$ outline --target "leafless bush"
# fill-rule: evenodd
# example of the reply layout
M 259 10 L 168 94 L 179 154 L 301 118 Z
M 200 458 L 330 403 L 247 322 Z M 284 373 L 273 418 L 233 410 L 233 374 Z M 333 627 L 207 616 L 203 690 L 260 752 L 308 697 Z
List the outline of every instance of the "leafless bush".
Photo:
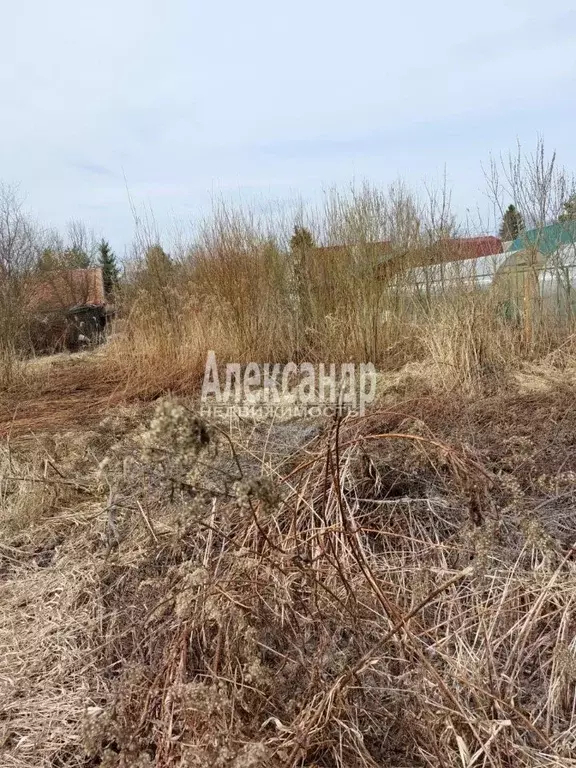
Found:
M 558 220 L 564 205 L 576 189 L 574 177 L 559 164 L 556 152 L 547 152 L 544 139 L 539 139 L 534 153 L 526 153 L 519 143 L 516 151 L 498 159 L 492 158 L 488 169 L 485 174 L 489 196 L 498 217 L 502 218 L 507 206 L 512 202 L 522 214 L 528 228 L 539 228 Z
M 26 336 L 27 282 L 35 265 L 38 254 L 37 229 L 30 217 L 25 212 L 22 201 L 15 188 L 0 184 L 0 349 L 5 358 L 11 353 L 18 354 L 26 349 Z

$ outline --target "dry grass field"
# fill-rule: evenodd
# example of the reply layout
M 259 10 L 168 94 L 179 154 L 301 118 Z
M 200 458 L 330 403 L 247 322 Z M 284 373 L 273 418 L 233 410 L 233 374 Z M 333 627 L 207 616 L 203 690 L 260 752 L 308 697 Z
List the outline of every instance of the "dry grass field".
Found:
M 191 251 L 169 258 L 153 239 L 143 240 L 118 296 L 121 320 L 110 340 L 98 351 L 30 361 L 12 343 L 25 329 L 24 319 L 0 312 L 0 384 L 0 767 L 9 768 L 566 768 L 576 764 L 576 327 L 572 313 L 547 317 L 524 295 L 519 318 L 503 317 L 499 295 L 465 284 L 436 296 L 418 294 L 415 286 L 379 278 L 381 256 L 370 243 L 392 239 L 401 255 L 420 253 L 424 242 L 439 242 L 454 225 L 442 200 L 432 201 L 429 218 L 401 188 L 387 195 L 365 188 L 349 197 L 330 197 L 319 230 L 339 253 L 276 237 L 246 214 L 218 210 Z M 223 363 L 373 362 L 379 371 L 377 399 L 363 416 L 208 423 L 200 416 L 199 395 L 208 349 Z
M 226 432 L 200 422 L 193 397 L 143 402 L 115 380 L 86 374 L 102 360 L 56 361 L 52 377 L 37 380 L 19 412 L 9 416 L 7 396 L 1 418 L 5 437 L 0 453 L 0 615 L 0 764 L 14 768 L 92 766 L 498 766 L 576 766 L 576 628 L 575 599 L 576 419 L 573 408 L 576 376 L 567 357 L 555 357 L 480 395 L 446 388 L 423 363 L 381 380 L 379 401 L 367 415 L 334 422 L 239 423 Z

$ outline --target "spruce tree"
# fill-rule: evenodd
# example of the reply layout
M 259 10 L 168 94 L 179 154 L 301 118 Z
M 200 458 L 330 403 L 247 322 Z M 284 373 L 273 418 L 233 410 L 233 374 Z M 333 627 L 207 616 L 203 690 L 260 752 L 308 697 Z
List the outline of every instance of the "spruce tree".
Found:
M 516 240 L 520 233 L 525 230 L 525 226 L 522 214 L 517 210 L 515 206 L 511 204 L 507 209 L 503 217 L 502 223 L 499 232 L 500 238 L 504 241 L 512 241 Z
M 313 236 L 307 228 L 299 226 L 295 226 L 293 235 L 292 235 L 290 243 L 291 249 L 293 251 L 300 249 L 306 249 L 313 248 L 315 245 Z
M 150 278 L 158 283 L 163 285 L 170 281 L 173 275 L 174 267 L 174 262 L 159 244 L 148 247 L 146 252 L 144 261 L 146 270 Z
M 105 296 L 108 298 L 112 296 L 118 285 L 119 272 L 115 255 L 111 249 L 109 243 L 103 239 L 98 247 L 99 257 L 99 264 L 102 269 Z

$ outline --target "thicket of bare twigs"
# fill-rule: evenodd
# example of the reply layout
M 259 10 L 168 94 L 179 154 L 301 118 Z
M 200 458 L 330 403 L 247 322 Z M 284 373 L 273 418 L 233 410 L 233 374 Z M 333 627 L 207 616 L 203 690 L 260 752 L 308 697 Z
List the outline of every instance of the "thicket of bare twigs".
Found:
M 382 370 L 396 369 L 411 361 L 428 359 L 447 389 L 464 386 L 470 393 L 484 390 L 484 378 L 514 370 L 520 361 L 538 359 L 563 343 L 575 330 L 573 310 L 544 315 L 537 302 L 526 302 L 522 289 L 513 299 L 518 306 L 514 321 L 503 319 L 501 295 L 481 288 L 481 280 L 455 280 L 456 274 L 447 275 L 443 290 L 415 283 L 409 273 L 391 273 L 386 264 L 410 264 L 426 250 L 441 262 L 454 258 L 446 243 L 453 237 L 495 230 L 510 200 L 516 204 L 528 226 L 541 226 L 557 219 L 573 189 L 573 181 L 540 142 L 534 155 L 519 152 L 491 165 L 486 176 L 494 209 L 493 221 L 458 223 L 452 211 L 449 189 L 418 195 L 399 182 L 385 191 L 366 184 L 346 192 L 329 191 L 320 209 L 302 209 L 296 213 L 297 230 L 310 233 L 303 241 L 293 240 L 294 216 L 266 214 L 219 204 L 193 237 L 162 238 L 151 216 L 142 217 L 136 212 L 136 237 L 121 291 L 116 297 L 121 320 L 113 343 L 108 346 L 109 376 L 147 392 L 196 391 L 209 349 L 215 350 L 218 360 L 240 362 L 371 361 Z M 0 203 L 0 388 L 22 379 L 22 354 L 29 350 L 29 324 L 22 312 L 26 278 L 42 252 L 65 248 L 63 242 L 50 247 L 50 233 L 40 233 L 23 212 L 15 193 L 5 189 Z M 70 235 L 73 250 L 90 250 L 81 228 Z
M 410 361 L 428 359 L 447 388 L 463 386 L 470 392 L 482 391 L 484 376 L 516 369 L 520 360 L 533 360 L 552 351 L 574 332 L 574 311 L 544 314 L 537 300 L 527 302 L 522 288 L 512 298 L 519 311 L 515 321 L 505 320 L 501 309 L 504 297 L 482 288 L 482 280 L 462 279 L 466 268 L 447 271 L 444 288 L 415 285 L 413 275 L 388 269 L 389 264 L 421 263 L 423 250 L 441 263 L 455 257 L 446 244 L 453 237 L 495 229 L 510 199 L 517 204 L 530 228 L 556 221 L 573 187 L 572 180 L 540 143 L 532 156 L 521 151 L 491 165 L 487 175 L 489 195 L 494 204 L 494 222 L 475 227 L 459 224 L 452 212 L 450 194 L 446 188 L 419 196 L 399 183 L 384 191 L 369 185 L 327 193 L 321 210 L 300 210 L 296 232 L 283 215 L 257 215 L 254 211 L 218 205 L 190 245 L 179 238 L 167 255 L 157 244 L 161 239 L 150 218 L 139 220 L 135 251 L 125 287 L 123 332 L 110 349 L 110 361 L 127 377 L 146 388 L 195 389 L 210 348 L 221 361 L 371 361 L 383 370 L 395 369 Z

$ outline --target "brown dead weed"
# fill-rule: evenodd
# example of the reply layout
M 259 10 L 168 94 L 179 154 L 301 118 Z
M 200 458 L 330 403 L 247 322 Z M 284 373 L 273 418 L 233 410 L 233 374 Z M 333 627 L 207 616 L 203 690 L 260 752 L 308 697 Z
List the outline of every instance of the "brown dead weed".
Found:
M 5 444 L 0 460 L 1 554 L 0 608 L 1 764 L 14 767 L 171 766 L 273 767 L 436 766 L 575 766 L 576 574 L 573 557 L 576 499 L 576 417 L 572 412 L 573 393 L 562 387 L 544 393 L 499 395 L 472 401 L 452 395 L 417 398 L 336 424 L 262 425 L 225 435 L 176 402 L 161 403 L 144 431 L 138 409 L 113 410 L 91 430 L 65 432 Z
M 98 424 L 110 410 L 117 406 L 134 403 L 144 404 L 170 392 L 193 394 L 197 391 L 198 379 L 196 375 L 185 376 L 183 372 L 176 372 L 171 376 L 160 370 L 157 376 L 150 373 L 145 377 L 127 376 L 126 371 L 116 368 L 105 356 L 91 353 L 84 356 L 78 355 L 55 356 L 53 361 L 29 369 L 16 386 L 0 391 L 0 437 L 27 435 L 42 432 L 52 432 L 77 428 L 83 429 Z

